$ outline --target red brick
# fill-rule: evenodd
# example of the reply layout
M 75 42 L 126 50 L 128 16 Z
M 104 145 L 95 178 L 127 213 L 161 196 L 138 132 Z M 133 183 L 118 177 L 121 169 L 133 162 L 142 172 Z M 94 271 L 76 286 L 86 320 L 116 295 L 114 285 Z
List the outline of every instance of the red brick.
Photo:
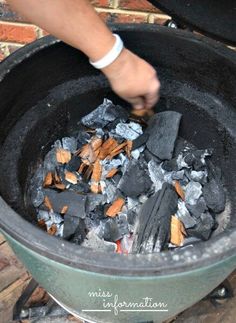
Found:
M 0 41 L 4 41 L 21 43 L 22 44 L 29 43 L 37 39 L 37 35 L 35 27 L 31 25 L 16 24 L 12 23 L 8 23 L 0 22 Z
M 159 10 L 149 2 L 146 0 L 139 0 L 135 1 L 131 0 L 120 0 L 119 4 L 119 8 L 123 9 L 139 11 L 152 12 L 160 12 L 160 10 Z
M 110 7 L 111 1 L 109 0 L 90 0 L 90 1 L 93 6 L 100 7 Z

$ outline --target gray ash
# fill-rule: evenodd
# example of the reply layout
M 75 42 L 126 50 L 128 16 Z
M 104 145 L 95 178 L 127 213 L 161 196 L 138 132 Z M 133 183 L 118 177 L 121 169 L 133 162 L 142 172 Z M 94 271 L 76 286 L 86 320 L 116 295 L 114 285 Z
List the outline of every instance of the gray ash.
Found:
M 226 199 L 220 171 L 210 160 L 213 153 L 212 149 L 199 150 L 177 136 L 181 125 L 181 114 L 173 111 L 161 112 L 148 117 L 143 114 L 138 116 L 131 115 L 123 108 L 106 99 L 103 103 L 93 111 L 82 118 L 78 126 L 78 133 L 76 137 L 65 137 L 57 140 L 32 178 L 30 190 L 31 201 L 36 211 L 39 225 L 51 234 L 83 246 L 109 252 L 130 253 L 150 253 L 171 250 L 203 240 L 209 239 L 213 231 L 217 226 L 216 215 L 225 209 Z

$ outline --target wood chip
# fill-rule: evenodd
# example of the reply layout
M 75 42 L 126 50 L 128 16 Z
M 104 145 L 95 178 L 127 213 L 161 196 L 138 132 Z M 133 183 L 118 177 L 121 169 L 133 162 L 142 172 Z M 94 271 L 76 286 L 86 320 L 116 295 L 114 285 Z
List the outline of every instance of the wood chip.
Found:
M 134 109 L 136 110 L 132 110 L 131 113 L 133 115 L 138 117 L 151 116 L 154 114 L 154 110 L 152 109 Z
M 109 138 L 102 144 L 99 155 L 98 154 L 98 158 L 102 160 L 106 158 L 112 151 L 113 150 L 119 145 L 117 141 L 113 138 L 111 137 Z
M 57 227 L 56 224 L 52 224 L 52 225 L 47 231 L 48 234 L 51 235 L 55 235 L 57 231 Z
M 181 246 L 183 244 L 184 238 L 186 234 L 185 229 L 183 224 L 176 216 L 172 216 L 171 219 L 171 237 L 170 242 L 175 245 L 177 246 Z
M 89 165 L 86 170 L 83 176 L 83 180 L 86 181 L 88 181 L 93 171 L 93 167 L 95 167 L 93 165 Z
M 99 159 L 97 159 L 94 164 L 93 171 L 91 179 L 96 182 L 99 182 L 101 178 L 102 171 L 102 167 Z
M 61 179 L 57 173 L 56 171 L 53 175 L 53 179 L 54 183 L 61 183 Z
M 48 187 L 52 185 L 53 181 L 53 176 L 51 172 L 48 172 L 44 179 L 43 186 L 44 187 Z
M 65 190 L 66 187 L 65 184 L 61 183 L 55 183 L 54 185 L 57 189 L 61 190 Z
M 92 163 L 96 160 L 96 155 L 95 151 L 92 146 L 91 144 L 85 144 L 82 148 L 82 149 L 79 155 L 82 159 L 84 163 L 86 163 L 88 165 Z
M 46 231 L 47 231 L 47 227 L 44 219 L 40 219 L 39 221 L 38 219 L 38 226 Z
M 177 181 L 175 181 L 174 186 L 177 193 L 184 202 L 185 199 L 185 194 L 179 182 Z
M 53 211 L 53 207 L 50 200 L 49 200 L 48 196 L 45 196 L 44 200 L 44 204 L 46 208 L 50 211 Z
M 65 214 L 67 213 L 69 207 L 66 205 L 64 206 L 63 206 L 60 212 L 60 214 L 64 215 Z
M 125 147 L 126 153 L 129 159 L 131 156 L 131 152 L 133 144 L 133 141 L 129 140 L 127 140 L 127 146 Z
M 114 168 L 112 169 L 107 173 L 106 178 L 112 178 L 118 171 L 118 169 Z
M 127 145 L 127 141 L 124 142 L 116 147 L 116 148 L 112 150 L 108 157 L 110 159 L 111 159 L 123 151 Z
M 94 151 L 95 151 L 102 146 L 103 141 L 102 139 L 95 136 L 93 137 L 92 138 L 90 142 L 90 145 Z
M 87 164 L 83 162 L 80 166 L 79 170 L 78 171 L 79 174 L 82 174 L 88 166 L 89 165 L 85 165 Z
M 106 213 L 107 216 L 111 217 L 115 217 L 121 210 L 125 203 L 125 200 L 122 198 L 117 198 L 108 209 Z
M 92 193 L 98 194 L 100 191 L 100 187 L 99 183 L 95 182 L 92 182 L 92 183 L 90 188 Z
M 56 158 L 58 163 L 66 164 L 67 163 L 71 160 L 71 155 L 70 151 L 60 148 L 59 147 L 56 151 Z
M 77 184 L 78 180 L 76 175 L 74 173 L 67 171 L 65 173 L 65 180 L 66 180 L 71 183 L 73 184 Z

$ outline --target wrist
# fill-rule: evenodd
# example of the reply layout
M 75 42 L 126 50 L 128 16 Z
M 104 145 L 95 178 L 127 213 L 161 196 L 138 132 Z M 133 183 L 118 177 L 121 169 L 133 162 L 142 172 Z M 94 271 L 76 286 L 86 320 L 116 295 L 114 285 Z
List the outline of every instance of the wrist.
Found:
M 127 63 L 128 65 L 129 63 L 130 52 L 128 49 L 124 48 L 123 49 L 120 54 L 115 60 L 115 61 L 108 66 L 100 70 L 106 75 L 106 76 L 109 80 L 118 78 L 122 75 L 124 70 L 126 70 Z

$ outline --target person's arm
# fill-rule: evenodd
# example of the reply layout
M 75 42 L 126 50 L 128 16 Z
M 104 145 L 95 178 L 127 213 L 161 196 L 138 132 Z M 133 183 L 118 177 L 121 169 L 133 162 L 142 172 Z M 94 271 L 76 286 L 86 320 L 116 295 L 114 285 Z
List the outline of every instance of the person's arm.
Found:
M 93 61 L 99 60 L 108 53 L 115 43 L 115 39 L 111 32 L 95 11 L 88 0 L 8 0 L 9 4 L 17 11 L 31 22 L 46 30 L 51 34 L 83 52 Z M 129 102 L 136 108 L 150 108 L 157 102 L 159 93 L 160 84 L 157 78 L 155 70 L 146 62 L 125 48 L 114 62 L 102 70 L 109 80 L 114 91 L 120 96 Z

